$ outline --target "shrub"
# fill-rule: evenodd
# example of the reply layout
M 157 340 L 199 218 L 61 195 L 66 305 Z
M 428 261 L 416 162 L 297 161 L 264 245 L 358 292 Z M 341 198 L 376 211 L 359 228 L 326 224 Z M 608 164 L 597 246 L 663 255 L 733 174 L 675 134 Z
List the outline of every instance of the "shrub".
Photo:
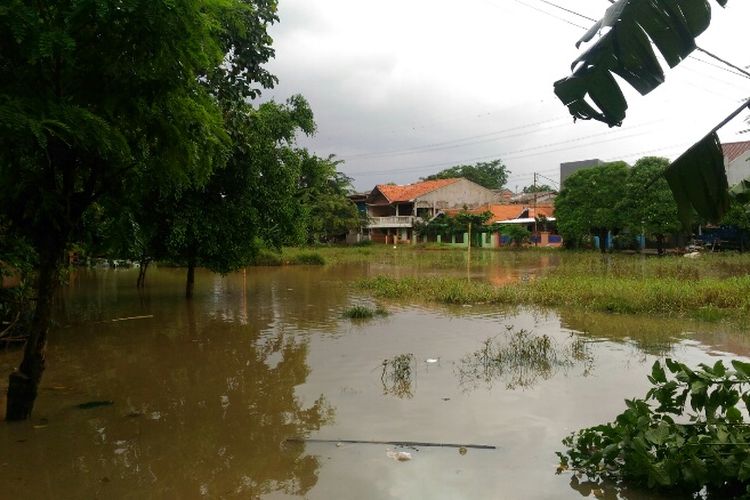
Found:
M 307 252 L 303 253 L 300 253 L 294 256 L 289 262 L 290 264 L 307 265 L 325 265 L 325 258 L 318 253 L 314 252 Z
M 563 441 L 568 450 L 559 454 L 562 470 L 569 468 L 598 483 L 613 481 L 618 485 L 632 484 L 691 496 L 706 493 L 709 498 L 731 498 L 750 494 L 750 428 L 744 422 L 743 412 L 738 405 L 742 403 L 746 411 L 750 406 L 750 363 L 732 361 L 732 371 L 719 361 L 711 367 L 702 363 L 696 371 L 670 359 L 666 359 L 666 371 L 659 361 L 654 363 L 649 380 L 653 385 L 644 399 L 625 400 L 627 408 L 614 422 L 584 429 L 572 434 Z

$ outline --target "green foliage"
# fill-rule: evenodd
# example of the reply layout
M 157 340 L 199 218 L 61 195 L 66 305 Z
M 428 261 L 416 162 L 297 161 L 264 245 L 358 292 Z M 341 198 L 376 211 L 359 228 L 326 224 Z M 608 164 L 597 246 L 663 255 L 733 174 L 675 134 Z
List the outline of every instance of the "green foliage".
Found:
M 232 135 L 233 145 L 226 165 L 212 174 L 205 184 L 160 195 L 155 210 L 142 211 L 143 225 L 156 224 L 159 240 L 165 242 L 165 258 L 175 263 L 202 266 L 217 272 L 226 273 L 251 263 L 260 247 L 280 248 L 283 243 L 289 240 L 300 241 L 302 232 L 300 204 L 295 201 L 300 170 L 301 157 L 293 147 L 294 135 L 299 131 L 310 133 L 314 130 L 312 114 L 306 101 L 300 96 L 295 96 L 282 105 L 272 101 L 262 104 L 256 108 L 244 103 L 234 103 L 228 110 L 227 125 Z
M 661 242 L 665 235 L 678 233 L 681 229 L 677 211 L 677 206 L 667 183 L 662 176 L 670 162 L 666 158 L 650 157 L 645 157 L 638 160 L 633 168 L 629 171 L 624 198 L 618 207 L 622 212 L 625 227 L 630 230 L 630 234 L 639 234 L 643 231 L 647 236 L 655 237 Z
M 430 180 L 462 177 L 490 189 L 501 189 L 507 181 L 509 171 L 499 158 L 488 162 L 479 162 L 473 165 L 459 165 L 448 168 L 427 177 L 423 180 Z
M 567 369 L 579 363 L 586 364 L 585 374 L 591 369 L 593 358 L 584 340 L 575 338 L 568 344 L 560 345 L 547 335 L 537 335 L 525 329 L 514 331 L 512 326 L 506 326 L 507 334 L 486 339 L 480 349 L 462 358 L 458 368 L 460 386 L 473 389 L 479 382 L 491 387 L 496 380 L 503 380 L 508 390 L 532 388 L 539 380 L 546 380 L 562 369 Z
M 345 310 L 342 314 L 343 317 L 354 320 L 361 320 L 374 318 L 376 316 L 386 316 L 390 313 L 381 306 L 377 306 L 375 309 L 362 305 L 355 305 Z
M 563 468 L 569 468 L 584 474 L 592 481 L 612 480 L 622 484 L 631 484 L 695 495 L 705 488 L 709 498 L 727 498 L 750 494 L 750 428 L 744 422 L 750 403 L 750 364 L 733 360 L 731 370 L 720 360 L 712 366 L 701 364 L 697 370 L 667 358 L 663 366 L 658 360 L 654 363 L 649 380 L 652 386 L 644 399 L 626 400 L 627 409 L 611 423 L 580 430 L 562 441 L 569 450 L 558 454 Z
M 306 265 L 325 265 L 326 262 L 323 256 L 316 252 L 301 252 L 293 257 L 290 261 L 291 264 Z
M 526 282 L 521 281 L 498 287 L 488 283 L 457 278 L 394 278 L 381 276 L 362 281 L 358 285 L 378 298 L 399 299 L 417 297 L 425 302 L 434 302 L 446 304 L 484 304 L 537 305 L 547 307 L 569 307 L 586 310 L 627 314 L 646 314 L 746 321 L 750 314 L 750 296 L 745 292 L 750 283 L 750 255 L 705 255 L 699 261 L 677 257 L 668 257 L 661 259 L 646 259 L 632 255 L 616 255 L 603 258 L 595 254 L 570 252 L 560 255 L 561 262 L 557 268 Z
M 559 231 L 567 242 L 577 242 L 590 233 L 604 233 L 621 229 L 624 224 L 623 214 L 618 208 L 618 204 L 625 196 L 625 189 L 628 172 L 627 165 L 623 162 L 612 162 L 605 165 L 577 171 L 567 178 L 563 187 L 555 200 L 555 214 Z
M 552 187 L 546 184 L 536 185 L 531 185 L 523 187 L 522 192 L 525 193 L 543 193 L 556 191 Z
M 347 196 L 351 189 L 351 178 L 338 171 L 337 166 L 342 162 L 335 160 L 332 155 L 325 159 L 309 154 L 305 149 L 299 152 L 301 159 L 301 169 L 297 201 L 302 204 L 304 223 L 305 243 L 323 243 L 342 238 L 351 230 L 358 229 L 361 225 L 362 221 L 356 206 Z
M 513 243 L 517 246 L 520 246 L 529 240 L 531 233 L 523 224 L 506 224 L 499 227 L 500 234 L 504 236 L 508 236 Z
M 492 213 L 487 211 L 477 214 L 466 211 L 462 211 L 452 216 L 444 215 L 435 218 L 428 222 L 416 222 L 414 228 L 417 234 L 433 236 L 440 235 L 444 237 L 466 233 L 471 225 L 471 230 L 473 234 L 488 232 L 492 230 L 486 223 L 492 217 Z

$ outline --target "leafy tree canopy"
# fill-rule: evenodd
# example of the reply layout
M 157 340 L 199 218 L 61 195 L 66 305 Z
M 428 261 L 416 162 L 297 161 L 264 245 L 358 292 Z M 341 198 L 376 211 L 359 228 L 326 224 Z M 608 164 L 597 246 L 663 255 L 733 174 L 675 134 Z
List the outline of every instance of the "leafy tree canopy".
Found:
M 479 162 L 473 165 L 460 165 L 454 166 L 427 177 L 423 180 L 430 180 L 462 177 L 490 189 L 501 189 L 507 181 L 509 171 L 499 158 L 488 162 Z
M 649 236 L 661 237 L 667 234 L 673 234 L 681 231 L 681 226 L 678 216 L 676 203 L 665 179 L 661 176 L 669 164 L 669 160 L 665 158 L 653 157 L 645 157 L 638 160 L 629 172 L 626 188 L 626 194 L 619 207 L 622 211 L 626 226 L 632 229 L 635 234 L 643 230 Z
M 333 156 L 322 158 L 310 154 L 305 150 L 299 151 L 301 159 L 301 168 L 297 200 L 302 206 L 305 229 L 305 242 L 310 243 L 322 243 L 344 235 L 350 230 L 359 228 L 361 224 L 361 217 L 355 205 L 349 200 L 348 195 L 352 190 L 351 178 L 336 170 L 341 161 L 335 160 Z
M 625 187 L 628 176 L 628 165 L 623 162 L 613 162 L 601 166 L 580 170 L 569 176 L 555 201 L 555 212 L 558 229 L 565 239 L 572 242 L 580 240 L 585 234 L 596 233 L 606 235 L 608 231 L 613 231 L 623 228 L 624 220 L 621 212 L 616 206 L 625 196 Z
M 273 53 L 266 27 L 277 19 L 275 0 L 127 0 L 63 0 L 51 2 L 8 1 L 0 7 L 0 150 L 0 210 L 13 230 L 25 237 L 39 256 L 36 308 L 20 369 L 10 377 L 7 411 L 9 420 L 29 418 L 45 362 L 45 348 L 52 301 L 66 246 L 72 242 L 87 210 L 96 201 L 116 203 L 130 190 L 138 190 L 145 184 L 168 184 L 180 190 L 205 184 L 212 171 L 226 164 L 232 139 L 226 131 L 220 102 L 241 100 L 272 84 L 274 80 L 262 67 Z
M 523 193 L 534 193 L 551 192 L 556 191 L 552 187 L 546 184 L 537 185 L 533 185 L 525 186 L 522 190 Z

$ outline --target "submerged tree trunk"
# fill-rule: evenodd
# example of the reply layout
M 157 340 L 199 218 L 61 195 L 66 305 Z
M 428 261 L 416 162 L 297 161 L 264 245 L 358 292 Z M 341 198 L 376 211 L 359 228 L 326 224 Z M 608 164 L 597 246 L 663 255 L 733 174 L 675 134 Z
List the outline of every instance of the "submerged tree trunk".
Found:
M 188 262 L 188 267 L 186 285 L 186 298 L 190 300 L 193 296 L 195 277 L 195 271 L 196 263 L 194 258 L 190 258 Z
M 657 234 L 656 236 L 657 250 L 657 254 L 659 255 L 663 255 L 664 253 L 664 235 L 662 234 Z
M 37 286 L 37 300 L 30 328 L 30 334 L 25 346 L 23 359 L 19 368 L 10 374 L 7 396 L 6 420 L 11 421 L 25 420 L 30 418 L 38 391 L 39 386 L 46 364 L 46 353 L 47 337 L 51 317 L 53 297 L 59 282 L 58 278 L 61 266 L 62 251 L 58 252 L 53 251 L 41 257 Z
M 143 257 L 140 259 L 140 263 L 139 274 L 137 280 L 137 288 L 141 289 L 145 287 L 145 280 L 147 269 L 151 261 L 148 257 Z

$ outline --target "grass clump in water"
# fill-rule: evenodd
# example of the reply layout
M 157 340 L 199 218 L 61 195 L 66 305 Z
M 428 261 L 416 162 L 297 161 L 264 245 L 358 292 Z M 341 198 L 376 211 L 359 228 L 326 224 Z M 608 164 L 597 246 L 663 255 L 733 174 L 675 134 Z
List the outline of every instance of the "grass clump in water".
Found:
M 512 327 L 506 327 L 509 335 L 503 338 L 493 337 L 484 341 L 481 348 L 463 358 L 458 367 L 459 382 L 462 387 L 471 389 L 482 383 L 491 387 L 496 380 L 504 380 L 507 389 L 530 388 L 540 380 L 547 380 L 560 369 L 568 369 L 577 364 L 584 364 L 584 375 L 588 375 L 593 365 L 593 357 L 585 340 L 577 336 L 569 345 L 559 345 L 548 335 L 538 335 L 523 329 L 514 332 Z
M 387 310 L 380 305 L 373 309 L 367 306 L 361 305 L 355 305 L 345 310 L 342 314 L 344 318 L 355 320 L 362 320 L 371 319 L 377 316 L 386 316 L 389 314 Z
M 325 265 L 326 261 L 324 257 L 320 254 L 316 252 L 302 252 L 295 255 L 289 260 L 289 264 L 306 265 Z

